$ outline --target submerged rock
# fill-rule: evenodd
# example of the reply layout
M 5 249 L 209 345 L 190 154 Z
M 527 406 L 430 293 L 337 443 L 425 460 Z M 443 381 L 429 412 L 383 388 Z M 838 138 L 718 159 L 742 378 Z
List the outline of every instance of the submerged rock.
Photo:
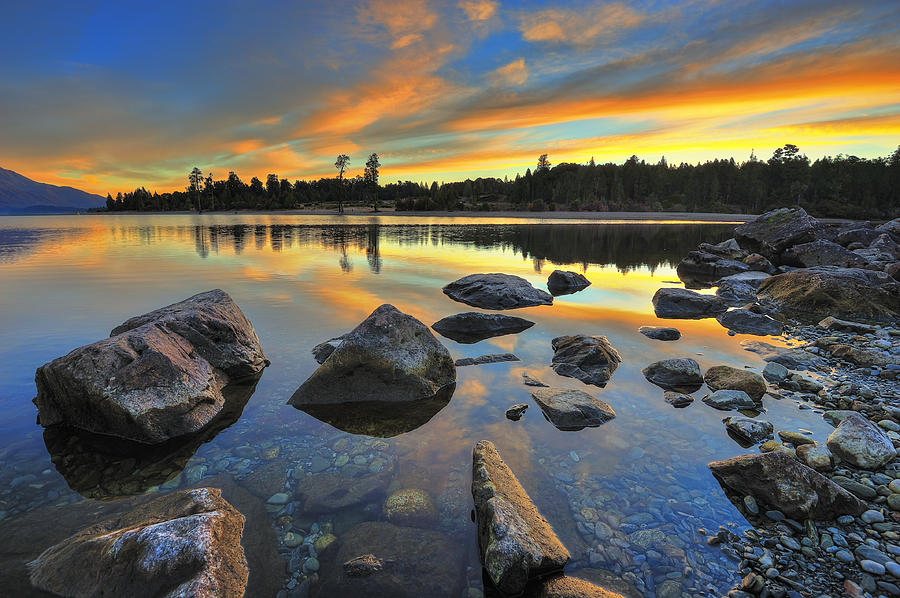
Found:
M 702 385 L 703 381 L 699 365 L 695 360 L 688 358 L 673 358 L 655 362 L 647 366 L 642 371 L 647 380 L 664 389 L 688 392 L 696 391 Z
M 762 376 L 754 372 L 725 365 L 710 367 L 704 375 L 704 381 L 711 390 L 741 390 L 745 392 L 752 398 L 757 401 L 761 400 L 767 389 L 766 383 Z
M 681 288 L 660 288 L 654 295 L 652 299 L 655 315 L 660 318 L 672 318 L 695 319 L 712 317 L 727 310 L 727 304 L 719 297 L 712 295 L 705 295 Z
M 817 231 L 821 230 L 821 225 L 801 208 L 779 208 L 765 213 L 754 220 L 741 225 L 735 228 L 735 238 L 743 249 L 759 253 L 773 261 L 786 249 L 795 245 L 815 240 Z
M 518 357 L 511 353 L 504 353 L 502 354 L 491 354 L 483 355 L 472 358 L 470 357 L 457 359 L 454 364 L 458 367 L 495 363 L 517 361 L 521 361 Z
M 827 440 L 827 448 L 842 460 L 862 469 L 874 470 L 882 467 L 896 458 L 897 452 L 890 438 L 876 425 L 861 415 L 853 413 L 847 415 L 830 435 Z
M 554 270 L 548 278 L 547 287 L 554 296 L 574 293 L 588 287 L 591 283 L 586 277 L 581 274 L 571 271 Z
M 426 491 L 416 488 L 408 488 L 393 492 L 385 501 L 383 508 L 383 514 L 386 520 L 396 525 L 429 528 L 437 521 L 437 508 L 432 498 Z
M 480 441 L 475 446 L 473 453 L 473 475 L 472 490 L 475 506 L 481 561 L 491 582 L 503 593 L 513 595 L 522 593 L 530 579 L 557 571 L 561 571 L 570 558 L 569 553 L 559 540 L 548 522 L 542 517 L 513 473 L 502 460 L 491 441 Z
M 742 334 L 750 334 L 760 336 L 777 336 L 782 334 L 783 330 L 783 324 L 766 314 L 760 314 L 748 309 L 739 308 L 741 309 L 733 309 L 721 314 L 717 317 L 717 321 L 724 327 L 734 332 Z
M 177 437 L 202 431 L 222 410 L 225 402 L 222 390 L 227 383 L 257 376 L 269 363 L 250 322 L 226 293 L 217 289 L 196 295 L 186 300 L 129 320 L 114 329 L 111 337 L 79 348 L 38 368 L 35 378 L 38 393 L 33 402 L 37 406 L 39 423 L 45 427 L 62 424 L 87 431 L 149 444 L 161 443 Z
M 780 451 L 740 456 L 710 463 L 709 468 L 720 484 L 741 495 L 749 495 L 792 518 L 800 520 L 807 518 L 816 519 L 831 519 L 844 514 L 857 515 L 865 510 L 864 504 L 851 494 L 827 478 Z
M 560 375 L 575 378 L 587 384 L 602 386 L 606 384 L 621 362 L 621 358 L 605 336 L 574 335 L 556 337 L 550 342 L 554 353 L 551 365 L 555 372 Z
M 672 341 L 680 339 L 681 335 L 680 330 L 671 327 L 641 326 L 638 331 L 646 337 L 656 340 L 667 341 Z
M 380 501 L 385 495 L 390 478 L 385 474 L 372 474 L 357 478 L 348 478 L 344 475 L 339 473 L 323 473 L 308 477 L 303 484 L 298 484 L 295 494 L 296 499 L 303 503 L 303 512 L 310 514 L 328 513 Z
M 756 407 L 755 401 L 745 392 L 741 390 L 718 390 L 702 398 L 704 403 L 716 409 L 726 411 L 731 410 L 752 409 Z
M 856 268 L 822 266 L 796 270 L 769 278 L 761 284 L 758 290 L 758 298 L 787 314 L 805 320 L 818 321 L 827 316 L 851 320 L 861 319 L 882 322 L 896 322 L 900 317 L 900 284 L 886 273 Z
M 455 366 L 448 350 L 434 337 L 426 326 L 413 317 L 401 312 L 391 305 L 384 303 L 351 332 L 347 334 L 341 344 L 292 396 L 289 403 L 301 409 L 310 406 L 363 402 L 400 403 L 432 398 L 443 388 L 453 384 L 456 378 Z
M 561 430 L 579 430 L 585 427 L 596 427 L 615 417 L 615 413 L 609 405 L 593 396 L 578 390 L 554 388 L 540 388 L 531 391 L 531 395 L 541 408 L 548 420 Z
M 29 564 L 32 584 L 37 588 L 60 595 L 84 598 L 104 595 L 137 597 L 164 596 L 228 597 L 239 598 L 244 595 L 248 579 L 247 561 L 240 543 L 245 518 L 222 497 L 220 491 L 212 488 L 202 488 L 165 495 L 123 515 L 93 525 L 49 548 Z
M 749 445 L 755 444 L 773 436 L 773 425 L 769 422 L 742 416 L 731 416 L 724 419 L 723 421 L 728 431 Z
M 471 344 L 488 338 L 521 332 L 533 326 L 534 322 L 522 318 L 500 314 L 490 314 L 478 312 L 466 312 L 443 318 L 432 325 L 433 329 L 442 335 L 455 341 L 466 344 Z
M 443 287 L 443 292 L 452 299 L 478 308 L 503 310 L 540 305 L 552 305 L 553 299 L 549 293 L 535 288 L 525 279 L 517 276 L 499 273 L 468 275 Z

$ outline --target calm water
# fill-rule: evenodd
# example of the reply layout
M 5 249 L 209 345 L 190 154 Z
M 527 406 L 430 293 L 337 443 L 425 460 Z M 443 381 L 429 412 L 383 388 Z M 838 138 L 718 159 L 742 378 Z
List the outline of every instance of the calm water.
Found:
M 706 463 L 745 452 L 725 433 L 722 414 L 697 401 L 686 409 L 674 410 L 640 372 L 650 362 L 668 357 L 693 356 L 704 368 L 719 364 L 760 367 L 764 364 L 714 321 L 660 321 L 652 314 L 651 295 L 661 286 L 678 284 L 673 266 L 701 241 L 717 242 L 730 236 L 729 224 L 545 223 L 537 220 L 479 221 L 462 218 L 334 217 L 249 215 L 165 215 L 0 218 L 0 520 L 38 507 L 87 499 L 102 500 L 195 484 L 205 478 L 227 474 L 264 500 L 278 491 L 294 494 L 287 506 L 268 506 L 276 537 L 331 529 L 340 542 L 361 521 L 380 520 L 384 494 L 403 488 L 424 489 L 436 504 L 437 516 L 422 524 L 446 536 L 459 550 L 445 559 L 457 587 L 447 588 L 453 597 L 482 586 L 469 494 L 471 449 L 477 440 L 491 439 L 573 554 L 570 572 L 654 595 L 662 583 L 678 583 L 689 595 L 723 595 L 738 578 L 737 565 L 707 546 L 698 529 L 733 523 L 747 526 L 707 470 Z M 35 421 L 33 374 L 39 365 L 104 336 L 125 319 L 215 287 L 227 290 L 252 322 L 272 363 L 254 388 L 242 389 L 246 403 L 224 430 L 162 454 L 128 456 L 70 435 L 45 434 Z M 471 308 L 448 299 L 439 289 L 448 282 L 475 272 L 503 272 L 523 276 L 541 289 L 556 266 L 583 272 L 594 283 L 586 291 L 556 298 L 554 305 L 506 311 L 537 322 L 526 331 L 465 346 L 439 336 L 455 358 L 513 351 L 522 361 L 460 368 L 457 387 L 449 403 L 417 428 L 383 439 L 347 433 L 285 404 L 293 392 L 317 366 L 309 350 L 317 343 L 350 330 L 380 304 L 389 303 L 427 323 Z M 599 428 L 560 432 L 544 419 L 520 379 L 525 371 L 551 385 L 590 391 L 614 407 L 618 417 Z M 579 333 L 607 335 L 624 360 L 604 390 L 556 375 L 550 368 L 552 337 Z M 764 415 L 778 429 L 808 428 L 822 441 L 828 426 L 794 402 L 766 399 Z M 337 479 L 376 490 L 348 504 L 300 512 L 309 491 Z M 278 545 L 286 570 L 282 585 L 295 590 L 305 576 L 306 549 Z M 667 343 L 647 339 L 636 331 L 641 324 L 676 325 L 683 339 Z M 311 592 L 326 591 L 335 550 L 323 553 Z M 518 402 L 533 403 L 520 422 L 507 421 L 503 411 Z

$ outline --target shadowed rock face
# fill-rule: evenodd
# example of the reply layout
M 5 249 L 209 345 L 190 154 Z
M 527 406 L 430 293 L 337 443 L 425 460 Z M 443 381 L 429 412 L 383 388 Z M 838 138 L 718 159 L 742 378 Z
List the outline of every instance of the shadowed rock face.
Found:
M 525 279 L 517 276 L 499 273 L 490 273 L 486 274 L 473 274 L 459 279 L 443 287 L 443 292 L 452 299 L 479 308 L 500 310 L 542 305 L 552 305 L 553 299 L 549 293 L 535 288 Z
M 239 598 L 244 595 L 248 577 L 247 561 L 240 543 L 245 518 L 222 497 L 220 491 L 212 488 L 200 488 L 170 494 L 150 502 L 135 510 L 89 527 L 49 548 L 29 564 L 32 585 L 60 595 L 88 598 L 101 595 L 174 598 L 181 596 Z
M 660 318 L 700 319 L 701 318 L 712 317 L 728 309 L 726 302 L 719 297 L 712 295 L 705 295 L 681 288 L 661 288 L 654 295 L 652 299 L 655 315 Z
M 550 525 L 540 514 L 515 476 L 502 460 L 491 441 L 480 441 L 475 446 L 473 453 L 473 475 L 472 490 L 475 506 L 482 563 L 492 583 L 504 594 L 517 595 L 524 591 L 529 580 L 562 569 L 571 556 L 559 540 Z
M 456 378 L 456 369 L 449 352 L 418 319 L 401 312 L 391 305 L 385 304 L 378 308 L 356 328 L 345 336 L 340 345 L 291 397 L 288 403 L 303 409 L 313 406 L 363 402 L 401 403 L 434 397 L 443 387 L 453 384 Z
M 571 271 L 554 270 L 548 278 L 547 286 L 552 295 L 556 296 L 575 293 L 588 287 L 591 283 L 584 275 Z
M 749 266 L 740 261 L 724 257 L 703 251 L 690 251 L 687 255 L 678 265 L 676 271 L 680 280 L 697 283 L 702 286 L 718 279 L 749 270 Z
M 546 417 L 553 425 L 562 430 L 579 430 L 585 427 L 596 427 L 615 417 L 615 412 L 608 404 L 584 392 L 577 390 L 554 388 L 538 388 L 531 391 L 532 397 L 538 404 Z
M 478 312 L 467 312 L 446 317 L 434 323 L 431 327 L 443 336 L 464 344 L 471 344 L 488 338 L 521 332 L 533 326 L 534 322 L 522 318 L 500 314 L 490 314 Z
M 818 240 L 807 243 L 803 243 L 789 248 L 782 254 L 782 263 L 799 267 L 808 267 L 828 265 L 855 268 L 864 267 L 867 263 L 865 259 L 859 255 L 846 249 L 839 244 L 824 240 Z
M 229 382 L 257 376 L 268 364 L 251 324 L 227 294 L 220 290 L 214 290 L 130 320 L 113 330 L 113 336 L 80 348 L 39 368 L 36 373 L 38 420 L 45 427 L 63 424 L 91 432 L 149 444 L 161 443 L 177 437 L 198 432 L 210 423 L 224 407 L 223 387 Z
M 817 231 L 821 229 L 821 225 L 801 208 L 781 208 L 765 213 L 754 220 L 739 226 L 734 230 L 735 238 L 743 249 L 759 253 L 771 260 L 776 261 L 780 254 L 789 247 L 815 240 Z
M 851 494 L 827 478 L 782 452 L 774 451 L 769 453 L 745 455 L 710 463 L 709 468 L 722 486 L 742 495 L 750 494 L 761 502 L 781 511 L 789 517 L 801 520 L 805 518 L 820 519 L 829 519 L 846 514 L 857 515 L 865 509 L 864 504 Z
M 621 362 L 621 358 L 605 336 L 573 335 L 556 337 L 550 342 L 554 352 L 551 364 L 557 374 L 578 379 L 585 383 L 603 387 L 608 381 Z
M 765 314 L 756 313 L 748 309 L 739 308 L 730 310 L 717 316 L 717 321 L 724 327 L 737 333 L 761 336 L 780 335 L 783 331 L 783 324 L 769 316 Z

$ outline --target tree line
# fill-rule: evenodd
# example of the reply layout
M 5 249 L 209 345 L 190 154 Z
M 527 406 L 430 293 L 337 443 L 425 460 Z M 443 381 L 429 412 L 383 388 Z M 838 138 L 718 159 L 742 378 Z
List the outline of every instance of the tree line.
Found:
M 744 162 L 720 159 L 694 164 L 669 164 L 664 158 L 652 164 L 633 156 L 621 164 L 596 162 L 551 164 L 548 154 L 541 154 L 535 167 L 512 179 L 487 177 L 449 183 L 404 181 L 379 185 L 380 159 L 375 152 L 368 157 L 363 176 L 345 177 L 351 157 L 341 153 L 335 163 L 338 176 L 310 181 L 285 179 L 270 173 L 264 182 L 254 176 L 247 185 L 232 171 L 221 181 L 195 167 L 189 175 L 185 191 L 152 194 L 144 188 L 107 197 L 108 211 L 174 211 L 273 210 L 318 207 L 343 212 L 345 205 L 393 207 L 397 211 L 473 210 L 552 211 L 658 211 L 760 213 L 776 206 L 797 205 L 820 217 L 889 218 L 900 216 L 900 147 L 889 156 L 870 159 L 841 154 L 810 161 L 796 146 L 788 143 L 763 162 L 753 154 Z

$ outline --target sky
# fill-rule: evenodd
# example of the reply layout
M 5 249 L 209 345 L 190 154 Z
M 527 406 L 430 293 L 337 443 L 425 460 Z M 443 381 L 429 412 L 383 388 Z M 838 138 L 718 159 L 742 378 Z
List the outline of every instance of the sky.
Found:
M 370 152 L 381 156 L 381 181 L 451 181 L 482 176 L 515 177 L 547 152 L 551 162 L 620 162 L 634 154 L 650 162 L 695 162 L 718 158 L 768 158 L 777 147 L 793 142 L 812 160 L 825 155 L 888 156 L 900 143 L 900 1 L 708 0 L 618 2 L 461 0 L 258 1 L 172 2 L 37 0 L 6 4 L 0 24 L 0 166 L 37 180 L 104 194 L 141 187 L 160 192 L 184 188 L 194 165 L 219 180 L 233 170 L 245 181 L 272 173 L 293 180 L 335 176 L 335 155 L 350 154 L 350 176 L 360 173 Z

